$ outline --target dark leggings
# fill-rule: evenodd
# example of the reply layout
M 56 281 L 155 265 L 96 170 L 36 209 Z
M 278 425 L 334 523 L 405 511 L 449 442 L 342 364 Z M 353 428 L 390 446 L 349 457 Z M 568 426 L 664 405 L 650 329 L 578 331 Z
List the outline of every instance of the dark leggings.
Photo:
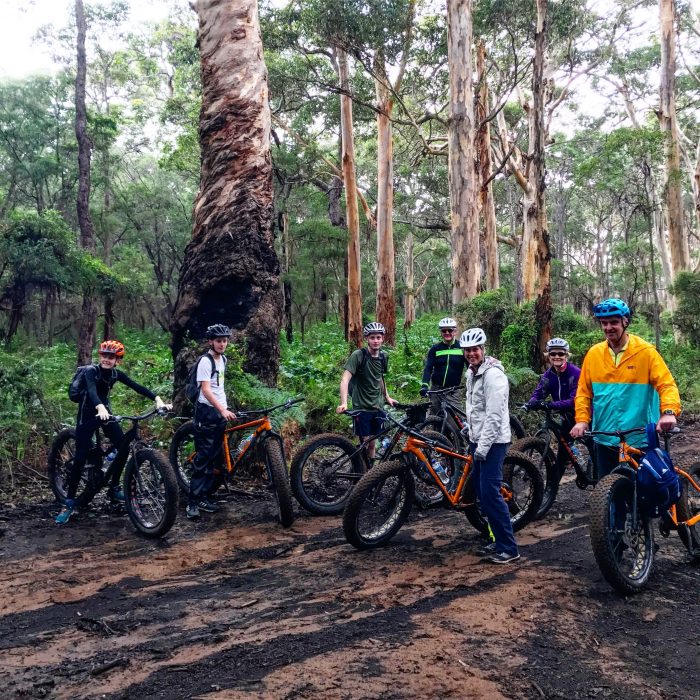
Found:
M 123 437 L 123 433 L 118 423 L 111 421 L 105 421 L 95 418 L 79 423 L 76 428 L 76 452 L 72 465 L 69 465 L 66 491 L 68 499 L 74 499 L 88 455 L 93 445 L 93 437 L 99 427 L 115 448 L 119 446 Z M 125 457 L 117 457 L 113 465 L 112 473 L 111 486 L 117 486 L 119 482 L 125 463 Z
M 193 470 L 190 481 L 189 503 L 193 504 L 208 496 L 213 488 L 214 480 L 214 469 L 217 458 L 222 448 L 224 434 L 226 423 L 217 410 L 207 404 L 199 403 L 195 406 L 194 431 L 194 438 L 196 454 L 192 464 Z

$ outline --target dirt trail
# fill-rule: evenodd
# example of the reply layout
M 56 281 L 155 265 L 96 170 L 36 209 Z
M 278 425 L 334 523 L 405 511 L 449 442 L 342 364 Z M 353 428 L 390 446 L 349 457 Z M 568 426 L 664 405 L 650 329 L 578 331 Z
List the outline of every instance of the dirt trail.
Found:
M 550 516 L 519 534 L 523 561 L 512 567 L 488 567 L 469 552 L 479 541 L 462 514 L 444 511 L 415 512 L 388 548 L 360 554 L 345 543 L 338 519 L 300 516 L 290 531 L 279 528 L 272 519 L 270 503 L 228 496 L 221 513 L 194 524 L 181 517 L 165 541 L 151 542 L 137 537 L 126 518 L 99 507 L 59 530 L 53 523 L 54 504 L 0 508 L 0 557 L 5 575 L 0 582 L 0 679 L 4 697 L 53 698 L 490 698 L 700 698 L 698 574 L 675 535 L 663 541 L 649 590 L 634 598 L 620 599 L 603 580 L 593 562 L 585 522 L 586 495 L 567 481 Z

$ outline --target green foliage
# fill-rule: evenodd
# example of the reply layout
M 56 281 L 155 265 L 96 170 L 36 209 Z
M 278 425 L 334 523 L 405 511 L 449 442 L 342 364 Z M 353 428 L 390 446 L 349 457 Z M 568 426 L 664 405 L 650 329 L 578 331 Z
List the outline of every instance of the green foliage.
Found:
M 672 317 L 673 324 L 695 347 L 700 346 L 700 273 L 684 271 L 677 276 L 671 291 L 677 298 L 678 306 Z

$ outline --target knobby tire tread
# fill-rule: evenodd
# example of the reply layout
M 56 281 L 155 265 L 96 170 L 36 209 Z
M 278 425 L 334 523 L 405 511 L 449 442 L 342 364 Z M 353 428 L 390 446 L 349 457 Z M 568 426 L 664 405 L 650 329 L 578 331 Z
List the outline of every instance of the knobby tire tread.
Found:
M 548 446 L 544 458 L 544 475 L 539 468 L 540 474 L 544 481 L 542 501 L 535 518 L 538 520 L 544 517 L 554 504 L 559 490 L 560 480 L 556 463 L 556 458 L 551 446 Z M 537 452 L 541 461 L 544 450 L 544 438 L 529 436 L 518 440 L 512 444 L 511 451 L 523 453 L 538 467 L 535 459 L 528 456 L 530 451 Z
M 169 450 L 169 460 L 175 474 L 178 485 L 183 494 L 188 496 L 190 487 L 189 480 L 181 471 L 178 459 L 178 453 L 180 445 L 188 439 L 193 439 L 194 433 L 194 421 L 188 421 L 180 426 L 174 434 L 171 440 Z
M 286 528 L 290 527 L 295 520 L 292 495 L 289 482 L 283 450 L 277 440 L 273 439 L 267 439 L 264 444 L 267 465 L 270 472 L 270 476 L 275 493 L 278 507 L 278 518 L 282 526 Z

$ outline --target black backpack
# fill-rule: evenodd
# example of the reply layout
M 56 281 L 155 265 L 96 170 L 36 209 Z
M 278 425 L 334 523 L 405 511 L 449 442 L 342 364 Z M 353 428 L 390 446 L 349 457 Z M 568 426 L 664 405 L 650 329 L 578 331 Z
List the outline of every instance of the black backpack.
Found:
M 359 374 L 363 372 L 371 356 L 368 349 L 363 347 L 362 349 L 362 357 L 355 373 L 351 378 L 348 387 L 348 394 L 351 398 L 355 385 L 355 377 Z M 388 370 L 388 354 L 380 349 L 379 357 L 382 364 L 382 375 L 386 374 Z
M 97 364 L 89 364 L 87 365 L 79 366 L 76 370 L 69 384 L 68 393 L 70 400 L 76 403 L 80 403 L 86 391 L 85 373 L 89 369 L 94 367 L 95 369 L 99 368 Z
M 219 373 L 216 367 L 214 359 L 211 354 L 207 352 L 199 356 L 189 369 L 185 385 L 185 394 L 189 401 L 194 404 L 198 401 L 200 391 L 200 387 L 196 377 L 197 377 L 197 368 L 200 361 L 203 357 L 209 358 L 212 368 L 211 378 L 213 379 Z M 227 359 L 223 354 L 222 356 L 225 370 Z

